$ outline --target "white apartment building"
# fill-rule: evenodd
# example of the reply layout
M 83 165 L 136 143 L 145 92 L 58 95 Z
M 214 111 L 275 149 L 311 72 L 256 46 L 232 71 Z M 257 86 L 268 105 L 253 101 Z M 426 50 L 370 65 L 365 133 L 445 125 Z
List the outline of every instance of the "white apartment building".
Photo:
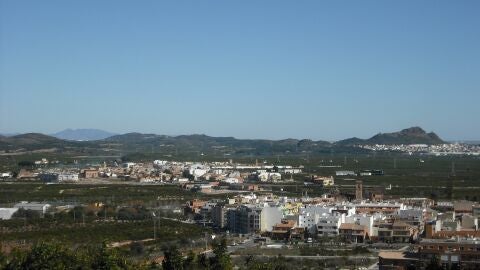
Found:
M 333 214 L 323 213 L 323 214 L 319 216 L 318 221 L 316 226 L 317 230 L 317 234 L 323 236 L 334 236 L 338 235 L 339 231 L 338 231 L 341 224 L 346 222 L 345 221 L 345 214 Z
M 330 215 L 332 211 L 335 208 L 318 205 L 307 205 L 305 206 L 299 210 L 298 223 L 297 221 L 298 226 L 304 228 L 308 229 L 310 233 L 315 233 L 317 229 L 317 224 L 320 216 L 324 214 L 326 214 Z

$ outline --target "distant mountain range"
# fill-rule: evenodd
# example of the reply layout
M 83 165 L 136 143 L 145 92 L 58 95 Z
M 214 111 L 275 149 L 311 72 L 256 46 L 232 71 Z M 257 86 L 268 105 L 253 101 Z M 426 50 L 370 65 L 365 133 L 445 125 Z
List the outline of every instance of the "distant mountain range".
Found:
M 0 150 L 7 151 L 59 151 L 67 153 L 87 155 L 92 154 L 119 154 L 136 152 L 147 153 L 188 153 L 222 155 L 266 155 L 290 153 L 319 153 L 344 152 L 355 152 L 364 151 L 354 145 L 379 144 L 441 144 L 445 142 L 434 133 L 427 133 L 419 127 L 412 127 L 398 132 L 388 133 L 380 133 L 368 139 L 352 138 L 331 143 L 326 141 L 315 141 L 307 139 L 259 140 L 238 139 L 231 137 L 213 137 L 205 135 L 190 135 L 172 136 L 136 133 L 129 133 L 120 135 L 106 136 L 112 133 L 99 130 L 88 129 L 78 130 L 68 130 L 56 133 L 55 137 L 36 133 L 29 133 L 6 137 L 0 135 Z
M 60 139 L 78 141 L 84 141 L 101 140 L 115 135 L 117 134 L 98 129 L 67 129 L 50 135 L 52 136 Z

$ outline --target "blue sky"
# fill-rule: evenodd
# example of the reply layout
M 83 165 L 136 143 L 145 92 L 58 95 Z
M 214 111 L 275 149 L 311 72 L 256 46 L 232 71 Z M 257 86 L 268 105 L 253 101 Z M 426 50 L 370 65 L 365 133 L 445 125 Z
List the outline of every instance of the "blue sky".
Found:
M 354 136 L 366 138 L 378 132 L 387 132 L 418 125 L 447 139 L 480 139 L 480 1 L 112 1 L 28 1 L 0 0 L 0 132 L 37 132 L 50 133 L 67 128 L 98 128 L 120 133 L 132 131 L 174 135 L 200 133 L 216 136 L 233 136 L 241 138 L 306 138 L 336 140 Z

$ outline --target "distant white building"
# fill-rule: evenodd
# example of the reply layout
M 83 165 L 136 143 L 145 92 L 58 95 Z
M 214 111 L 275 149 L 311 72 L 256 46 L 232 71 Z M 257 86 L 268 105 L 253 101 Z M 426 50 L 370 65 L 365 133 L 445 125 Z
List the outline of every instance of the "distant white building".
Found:
M 336 171 L 336 176 L 356 176 L 356 173 L 353 171 Z
M 135 166 L 137 164 L 133 162 L 126 162 L 122 164 L 122 167 L 125 168 L 129 169 Z
M 18 211 L 18 208 L 0 208 L 0 220 L 10 220 L 14 213 Z
M 13 176 L 14 175 L 10 172 L 2 172 L 4 173 L 0 173 L 0 178 L 12 178 Z
M 168 162 L 169 161 L 162 160 L 154 160 L 153 163 L 155 166 L 160 166 L 158 167 L 165 166 Z
M 277 181 L 281 180 L 281 173 L 263 172 L 258 175 L 258 179 L 263 182 L 268 181 Z
M 26 210 L 29 210 L 41 212 L 43 214 L 45 214 L 47 211 L 51 206 L 51 205 L 46 203 L 30 202 L 23 201 L 14 205 L 14 208 L 22 208 Z
M 79 181 L 79 174 L 77 173 L 60 173 L 62 174 L 58 174 L 58 178 L 57 178 L 59 182 L 75 182 Z
M 238 178 L 236 178 L 230 177 L 232 178 L 228 178 L 222 181 L 230 184 L 235 184 L 240 182 Z
M 195 177 L 196 178 L 200 177 L 206 174 L 210 169 L 210 168 L 204 165 L 200 164 L 192 164 L 189 169 L 189 173 Z
M 283 172 L 287 174 L 297 174 L 302 173 L 302 169 L 296 168 L 286 168 L 288 169 L 284 169 Z

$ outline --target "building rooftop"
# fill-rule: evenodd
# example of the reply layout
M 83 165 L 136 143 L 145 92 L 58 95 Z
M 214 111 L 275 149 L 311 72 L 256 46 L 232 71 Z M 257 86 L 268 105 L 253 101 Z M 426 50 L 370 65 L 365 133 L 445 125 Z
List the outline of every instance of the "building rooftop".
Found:
M 343 223 L 341 224 L 339 229 L 348 230 L 365 230 L 365 226 L 360 225 L 352 223 Z
M 380 251 L 378 257 L 384 259 L 404 260 L 413 260 L 417 259 L 415 255 L 415 254 L 407 252 L 399 251 Z

